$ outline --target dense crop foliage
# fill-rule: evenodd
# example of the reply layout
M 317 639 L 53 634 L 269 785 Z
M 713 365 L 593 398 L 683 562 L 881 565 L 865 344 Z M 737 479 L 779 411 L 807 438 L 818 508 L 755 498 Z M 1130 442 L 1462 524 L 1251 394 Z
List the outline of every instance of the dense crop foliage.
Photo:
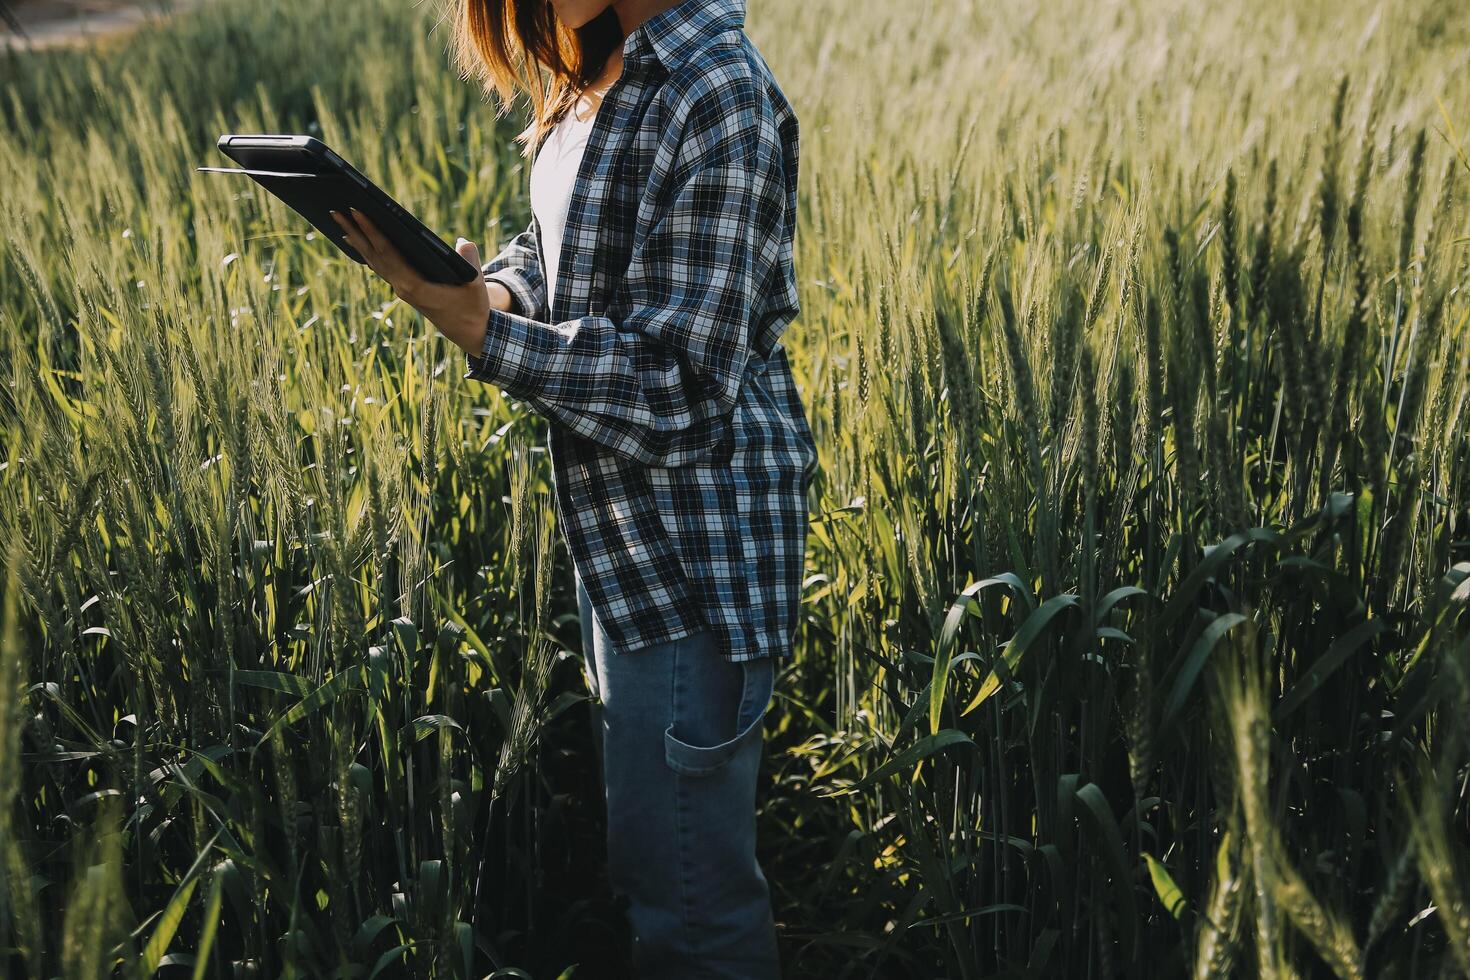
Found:
M 821 449 L 798 659 L 781 677 L 770 723 L 760 842 L 792 977 L 1470 977 L 1470 169 L 1470 10 L 1449 0 L 1244 2 L 753 3 L 749 27 L 802 116 L 801 316 L 788 335 Z M 221 131 L 317 131 L 439 230 L 497 244 L 525 220 L 524 171 L 503 122 L 445 67 L 443 31 L 423 9 L 225 0 L 115 49 L 0 60 L 0 343 L 6 590 L 0 650 L 0 959 L 14 975 L 184 974 L 481 976 L 515 966 L 538 977 L 618 975 L 618 921 L 598 882 L 596 795 L 566 561 L 554 543 L 540 422 L 464 373 L 457 350 L 252 187 L 197 173 Z

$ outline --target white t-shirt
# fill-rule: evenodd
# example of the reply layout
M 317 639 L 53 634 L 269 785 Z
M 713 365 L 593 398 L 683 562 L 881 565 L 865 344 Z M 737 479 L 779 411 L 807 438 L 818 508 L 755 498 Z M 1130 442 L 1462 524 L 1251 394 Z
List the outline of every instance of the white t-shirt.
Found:
M 559 120 L 543 143 L 533 163 L 530 181 L 530 201 L 539 227 L 548 306 L 554 296 L 564 230 L 576 177 L 596 114 L 592 101 L 585 96 Z M 585 114 L 585 118 L 578 118 L 579 113 Z

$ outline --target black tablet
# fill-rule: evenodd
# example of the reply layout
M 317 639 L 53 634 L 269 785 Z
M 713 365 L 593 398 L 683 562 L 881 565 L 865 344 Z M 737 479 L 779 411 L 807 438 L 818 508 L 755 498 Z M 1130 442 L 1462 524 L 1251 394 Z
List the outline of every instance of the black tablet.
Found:
M 245 169 L 200 167 L 200 171 L 247 175 L 296 211 L 354 261 L 365 264 L 363 257 L 345 240 L 344 231 L 328 213 L 355 208 L 366 214 L 428 281 L 449 284 L 464 284 L 480 276 L 482 272 L 322 142 L 307 135 L 225 134 L 218 139 L 218 148 Z

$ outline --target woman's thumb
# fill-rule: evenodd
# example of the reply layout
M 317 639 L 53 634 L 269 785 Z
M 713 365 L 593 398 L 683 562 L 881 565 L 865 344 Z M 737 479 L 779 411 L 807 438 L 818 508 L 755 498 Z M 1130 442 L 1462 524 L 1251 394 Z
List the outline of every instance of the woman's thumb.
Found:
M 481 265 L 478 249 L 475 243 L 460 236 L 456 242 L 455 248 L 458 253 L 469 262 L 477 267 Z

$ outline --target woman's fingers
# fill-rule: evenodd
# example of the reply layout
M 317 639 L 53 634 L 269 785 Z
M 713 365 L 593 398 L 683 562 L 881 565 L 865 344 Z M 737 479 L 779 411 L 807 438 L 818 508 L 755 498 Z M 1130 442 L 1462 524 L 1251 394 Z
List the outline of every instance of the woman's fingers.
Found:
M 491 292 L 492 284 L 478 285 L 475 280 L 460 286 L 431 283 L 422 276 L 366 215 L 354 208 L 343 212 L 331 211 L 331 217 L 342 228 L 345 241 L 361 254 L 371 269 L 390 284 L 396 295 L 429 319 L 442 332 L 467 352 L 478 350 L 482 346 L 488 314 L 496 299 Z M 468 261 L 478 265 L 478 248 L 462 238 L 457 244 L 457 250 Z M 503 285 L 496 283 L 492 287 L 504 293 L 503 308 L 510 309 L 511 297 Z
M 349 209 L 360 231 L 367 240 L 383 270 L 383 276 L 400 289 L 416 289 L 423 281 L 417 270 L 412 267 L 390 239 L 381 232 L 366 214 L 356 209 Z
M 334 219 L 343 228 L 346 239 L 366 260 L 370 268 L 389 283 L 400 297 L 409 300 L 416 295 L 424 283 L 422 276 L 405 260 L 397 248 L 376 226 L 366 214 L 352 207 L 346 212 L 331 212 Z
M 343 230 L 345 239 L 376 271 L 374 250 L 351 217 L 343 212 L 333 210 L 328 213 Z
M 380 231 L 368 216 L 352 207 L 349 212 L 362 232 L 371 243 L 373 248 L 381 253 L 388 252 L 397 252 L 392 244 Z

